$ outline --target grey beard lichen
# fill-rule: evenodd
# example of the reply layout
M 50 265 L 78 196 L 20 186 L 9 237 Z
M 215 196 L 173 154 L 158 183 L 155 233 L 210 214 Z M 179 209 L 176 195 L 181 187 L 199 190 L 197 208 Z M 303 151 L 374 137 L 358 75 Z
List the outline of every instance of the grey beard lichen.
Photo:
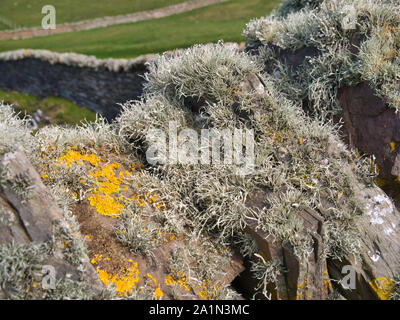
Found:
M 102 119 L 71 128 L 48 126 L 32 134 L 23 121 L 17 117 L 9 106 L 0 105 L 0 129 L 13 124 L 0 141 L 0 152 L 7 152 L 18 141 L 36 167 L 61 155 L 72 146 L 79 150 L 99 150 L 133 155 L 148 165 L 141 175 L 132 178 L 132 187 L 139 193 L 151 192 L 157 194 L 160 202 L 167 204 L 160 214 L 155 214 L 147 236 L 141 233 L 143 221 L 138 218 L 137 208 L 126 207 L 116 231 L 120 230 L 118 239 L 136 254 L 150 255 L 157 243 L 156 235 L 160 232 L 185 233 L 192 239 L 206 235 L 217 247 L 238 249 L 245 256 L 256 256 L 257 246 L 244 231 L 248 218 L 255 220 L 259 229 L 281 241 L 292 245 L 294 252 L 301 260 L 313 251 L 310 233 L 305 232 L 297 215 L 307 207 L 317 211 L 329 202 L 330 214 L 321 213 L 325 222 L 323 255 L 337 260 L 349 254 L 357 255 L 360 235 L 355 227 L 357 219 L 366 212 L 355 200 L 352 181 L 371 186 L 377 169 L 370 158 L 360 158 L 340 142 L 338 130 L 327 118 L 338 111 L 336 92 L 341 85 L 369 81 L 392 107 L 398 107 L 392 86 L 398 80 L 399 54 L 389 57 L 391 49 L 398 45 L 398 30 L 390 30 L 399 23 L 398 2 L 358 1 L 306 1 L 285 1 L 273 15 L 250 22 L 245 31 L 249 44 L 258 50 L 258 58 L 221 44 L 199 45 L 177 53 L 161 55 L 150 63 L 144 95 L 140 101 L 131 101 L 124 104 L 121 115 L 111 124 Z M 147 134 L 149 129 L 167 130 L 170 121 L 175 121 L 179 129 L 190 128 L 198 132 L 202 129 L 254 129 L 254 169 L 251 174 L 239 175 L 233 166 L 222 163 L 216 166 L 175 164 L 153 165 L 146 163 Z M 41 264 L 36 259 L 46 255 L 44 247 L 14 246 L 0 248 L 0 263 L 3 283 L 15 283 L 16 298 L 26 289 L 23 285 L 27 267 Z M 228 260 L 210 247 L 207 258 L 188 244 L 185 250 L 176 250 L 171 257 L 170 266 L 205 277 L 214 277 Z M 66 196 L 69 185 L 79 185 L 80 168 L 57 170 L 52 181 L 45 182 L 49 191 L 62 209 L 74 232 L 79 233 L 77 222 L 71 217 L 70 208 L 77 200 Z M 279 62 L 269 44 L 288 50 L 295 50 L 305 46 L 314 48 L 320 52 L 293 70 Z M 264 291 L 266 283 L 275 281 L 281 272 L 281 261 L 266 262 L 259 258 L 252 267 L 261 284 L 260 290 Z M 343 16 L 337 8 L 347 4 L 357 9 L 357 30 L 342 30 L 339 26 Z M 243 84 L 254 74 L 263 86 L 263 94 L 243 90 Z M 74 242 L 75 249 L 67 253 L 68 262 L 79 265 L 79 256 L 85 252 L 84 243 Z M 249 207 L 251 196 L 260 191 L 269 195 L 263 207 Z M 71 297 L 87 296 L 78 288 L 67 283 L 63 287 Z M 358 53 L 354 55 L 349 50 L 350 39 L 357 36 L 362 39 Z M 185 257 L 192 257 L 205 267 L 195 270 L 185 262 Z M 73 240 L 70 236 L 61 231 L 56 234 L 57 241 Z M 264 73 L 263 69 L 271 64 L 276 67 L 273 74 Z M 226 286 L 218 294 L 226 298 L 232 294 Z M 146 297 L 147 291 L 132 293 L 132 298 Z M 299 102 L 307 99 L 309 103 L 307 113 Z M 80 186 L 79 200 L 89 191 Z M 382 56 L 386 59 L 382 65 L 373 66 Z M 50 154 L 45 160 L 39 157 L 44 150 Z M 54 146 L 51 152 L 45 149 L 50 145 Z M 11 262 L 6 258 L 15 259 L 21 262 Z M 387 50 L 376 50 L 383 45 Z M 36 255 L 24 254 L 29 250 Z
M 261 62 L 271 70 L 271 78 L 290 100 L 298 102 L 308 100 L 306 107 L 312 114 L 328 118 L 340 111 L 337 99 L 337 91 L 340 87 L 355 85 L 366 80 L 375 90 L 376 94 L 387 102 L 389 106 L 398 111 L 400 104 L 399 82 L 400 66 L 400 32 L 398 27 L 400 23 L 400 7 L 398 1 L 351 0 L 328 0 L 324 1 L 307 1 L 311 4 L 297 5 L 298 1 L 285 1 L 280 10 L 267 17 L 250 21 L 244 32 L 250 49 L 257 50 Z M 281 63 L 271 45 L 293 52 L 302 48 L 309 48 L 312 52 L 297 68 L 291 68 Z M 355 24 L 350 27 L 345 24 L 346 20 Z M 282 14 L 283 7 L 285 11 L 291 14 Z

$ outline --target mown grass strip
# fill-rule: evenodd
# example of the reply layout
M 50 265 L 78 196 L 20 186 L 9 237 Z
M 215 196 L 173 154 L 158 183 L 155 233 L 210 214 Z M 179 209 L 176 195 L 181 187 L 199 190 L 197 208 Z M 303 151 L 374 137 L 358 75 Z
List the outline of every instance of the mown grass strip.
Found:
M 94 55 L 100 58 L 129 58 L 149 53 L 159 53 L 177 48 L 185 48 L 197 43 L 204 43 L 215 42 L 221 39 L 225 41 L 240 42 L 246 40 L 240 35 L 247 22 L 253 18 L 267 15 L 280 1 L 276 0 L 233 0 L 225 3 L 213 5 L 165 18 L 135 23 L 118 25 L 103 28 L 22 40 L 6 40 L 0 41 L 0 51 L 6 51 L 24 48 L 41 49 L 46 49 L 59 52 L 75 52 L 90 55 Z

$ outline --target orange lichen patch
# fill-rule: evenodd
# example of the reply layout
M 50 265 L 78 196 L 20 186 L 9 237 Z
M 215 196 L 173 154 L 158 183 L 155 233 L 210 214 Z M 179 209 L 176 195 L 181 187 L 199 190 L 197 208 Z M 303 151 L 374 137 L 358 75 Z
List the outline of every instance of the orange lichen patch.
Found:
M 396 144 L 393 140 L 390 144 L 390 153 L 391 153 L 395 150 Z
M 99 191 L 106 194 L 119 193 L 119 187 L 121 184 L 126 182 L 122 179 L 123 173 L 121 172 L 118 177 L 115 174 L 115 169 L 120 169 L 120 164 L 116 163 L 111 163 L 100 169 L 93 172 L 90 170 L 89 174 L 96 182 L 98 186 Z
M 219 299 L 215 299 L 219 286 L 217 285 L 214 286 L 210 285 L 210 280 L 208 279 L 202 281 L 202 290 L 199 292 L 199 296 L 204 299 L 207 300 L 213 300 L 213 299 L 217 300 Z
M 139 282 L 139 273 L 138 262 L 133 262 L 130 258 L 129 261 L 132 264 L 127 268 L 122 268 L 116 275 L 104 269 L 97 268 L 97 273 L 100 280 L 107 286 L 113 284 L 115 287 L 115 292 L 121 297 L 127 296 L 132 294 L 132 290 L 136 287 Z M 158 300 L 162 298 L 164 294 L 160 287 L 157 284 L 157 280 L 148 273 L 144 276 L 152 280 L 155 287 L 154 294 L 154 299 Z M 97 255 L 91 260 L 92 264 L 97 264 L 99 261 L 104 260 L 110 261 L 109 257 L 103 258 L 103 255 Z
M 135 202 L 137 206 L 143 207 L 147 204 L 154 207 L 158 210 L 161 210 L 166 207 L 165 206 L 163 202 L 158 200 L 156 195 L 154 194 L 151 195 L 145 194 L 142 196 L 140 196 L 136 194 L 134 194 L 130 199 L 134 201 Z
M 154 285 L 157 285 L 157 282 L 155 278 L 148 273 L 147 272 L 146 277 L 147 277 L 153 281 Z
M 129 248 L 121 243 L 114 235 L 114 229 L 118 224 L 118 219 L 111 219 L 107 216 L 101 215 L 85 200 L 75 204 L 72 210 L 78 221 L 81 227 L 81 232 L 87 239 L 86 235 L 90 235 L 91 241 L 87 241 L 87 246 L 89 253 L 89 258 L 94 268 L 98 270 L 98 276 L 102 278 L 103 283 L 108 283 L 112 286 L 108 289 L 114 289 L 118 284 L 121 292 L 123 291 L 123 282 L 132 283 L 129 279 L 123 279 L 128 276 L 126 270 L 136 263 L 140 272 L 138 281 L 135 285 L 134 290 L 140 292 L 141 287 L 145 286 L 152 289 L 150 298 L 159 299 L 169 298 L 171 294 L 171 288 L 165 287 L 163 281 L 166 275 L 164 267 L 166 262 L 168 262 L 174 246 L 167 244 L 159 247 L 154 253 L 155 259 L 161 264 L 154 269 L 154 260 L 148 258 L 140 255 L 133 255 Z M 114 285 L 113 279 L 117 281 Z
M 120 164 L 116 163 L 111 163 L 98 170 L 88 172 L 90 176 L 93 180 L 94 186 L 91 190 L 92 195 L 88 198 L 90 205 L 96 208 L 97 212 L 103 215 L 112 216 L 114 217 L 119 215 L 124 206 L 122 202 L 123 198 L 120 194 L 120 186 L 122 185 L 127 188 L 126 182 L 124 179 L 124 174 L 127 179 L 131 176 L 125 172 L 120 172 L 117 176 L 115 170 L 120 168 Z
M 283 140 L 280 136 L 280 133 L 279 132 L 275 133 L 271 131 L 270 131 L 266 133 L 270 136 L 270 140 L 273 144 L 275 142 L 279 142 L 282 146 L 283 144 Z
M 168 242 L 173 240 L 174 238 L 175 240 L 175 235 L 169 232 L 165 233 L 160 232 L 160 234 L 164 236 L 164 240 L 163 238 L 164 243 L 168 243 Z
M 306 278 L 303 284 L 298 284 L 297 289 L 297 293 L 296 300 L 311 300 L 313 296 L 309 295 L 309 282 Z
M 88 198 L 90 205 L 96 208 L 96 210 L 99 214 L 106 215 L 111 217 L 115 217 L 119 215 L 122 208 L 124 208 L 123 204 L 122 204 L 115 200 L 112 196 L 108 195 L 101 196 L 100 194 L 95 193 L 94 195 Z
M 115 290 L 118 295 L 122 297 L 131 294 L 136 285 L 139 281 L 139 273 L 138 264 L 136 261 L 126 268 L 122 268 L 118 274 L 114 274 L 104 269 L 97 268 L 97 273 L 100 280 L 107 286 L 111 284 L 115 284 Z M 92 265 L 98 264 L 100 261 L 105 260 L 109 261 L 111 259 L 108 259 L 102 255 L 95 254 L 91 261 Z
M 80 152 L 73 150 L 67 150 L 66 154 L 58 159 L 57 163 L 59 164 L 64 163 L 67 167 L 71 168 L 73 164 L 83 164 L 86 162 L 91 164 L 92 166 L 96 167 L 99 165 L 101 158 L 93 154 L 83 154 L 83 156 Z
M 146 194 L 141 197 L 136 194 L 129 198 L 128 198 L 120 192 L 129 190 L 128 182 L 126 180 L 131 178 L 131 172 L 124 170 L 117 173 L 116 170 L 120 169 L 120 164 L 116 163 L 111 163 L 97 170 L 88 172 L 94 182 L 94 186 L 91 191 L 92 195 L 89 199 L 90 205 L 96 208 L 97 212 L 101 214 L 114 217 L 119 215 L 122 209 L 125 207 L 124 202 L 134 200 L 138 206 L 143 207 L 148 204 L 153 206 L 160 211 L 164 204 L 157 200 L 156 195 L 150 195 Z
M 384 300 L 388 300 L 393 289 L 394 284 L 394 280 L 393 279 L 389 281 L 387 278 L 383 277 L 382 278 L 378 278 L 371 281 L 369 284 L 373 291 L 375 292 L 379 299 Z
M 327 271 L 325 268 L 324 275 L 326 279 L 324 279 L 323 284 L 323 288 L 320 290 L 322 290 L 326 289 L 325 290 L 329 291 L 333 290 L 332 284 L 329 278 L 328 270 Z
M 97 272 L 100 280 L 107 286 L 113 283 L 115 286 L 115 290 L 119 296 L 123 297 L 128 295 L 132 293 L 132 291 L 136 286 L 139 281 L 139 271 L 137 267 L 137 263 L 133 263 L 132 266 L 125 270 L 121 270 L 121 274 L 115 275 L 104 270 L 98 269 Z
M 191 288 L 187 283 L 186 276 L 181 272 L 175 272 L 173 269 L 172 271 L 172 275 L 167 275 L 164 281 L 164 284 L 168 286 L 176 286 L 176 285 L 180 288 L 182 288 L 186 290 L 184 291 L 189 291 L 192 289 Z
M 130 199 L 134 201 L 138 207 L 143 207 L 147 204 L 151 206 L 152 206 L 158 210 L 162 210 L 165 208 L 165 204 L 162 201 L 158 200 L 156 195 L 154 194 L 148 195 L 146 192 L 144 195 L 140 196 L 136 194 L 133 195 Z
M 157 286 L 157 281 L 153 276 L 148 273 L 147 272 L 146 277 L 150 279 L 156 287 L 154 294 L 154 299 L 157 300 L 161 299 L 164 295 L 163 291 L 161 290 L 159 286 Z
M 70 149 L 65 151 L 64 155 L 58 158 L 52 158 L 55 164 L 62 165 L 71 169 L 74 165 L 81 166 L 87 169 L 89 175 L 80 177 L 79 182 L 82 186 L 87 185 L 91 194 L 88 199 L 91 206 L 95 207 L 98 213 L 103 215 L 115 217 L 119 215 L 124 206 L 124 195 L 120 192 L 129 190 L 129 186 L 127 181 L 131 178 L 132 173 L 127 170 L 121 170 L 117 172 L 122 166 L 118 163 L 107 163 L 111 156 L 103 157 L 93 153 L 83 153 L 74 149 Z M 50 172 L 43 172 L 42 179 L 49 177 Z M 56 147 L 48 146 L 48 151 L 53 151 Z M 55 172 L 57 168 L 56 166 L 50 169 Z M 44 152 L 43 157 L 50 156 Z M 129 166 L 135 167 L 135 163 Z
M 93 258 L 91 259 L 91 263 L 94 264 L 98 264 L 98 262 L 102 260 L 103 256 L 102 254 L 95 254 Z
M 68 239 L 67 241 L 61 244 L 61 246 L 63 249 L 66 248 L 69 243 Z
M 154 294 L 154 299 L 157 300 L 158 300 L 164 296 L 164 295 L 162 291 L 159 287 L 157 287 Z

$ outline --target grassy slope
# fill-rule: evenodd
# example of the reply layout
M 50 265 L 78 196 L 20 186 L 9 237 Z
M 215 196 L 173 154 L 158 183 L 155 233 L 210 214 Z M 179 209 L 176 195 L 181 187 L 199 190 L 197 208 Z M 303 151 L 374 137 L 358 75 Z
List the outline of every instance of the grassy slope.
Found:
M 52 124 L 71 124 L 69 125 L 79 124 L 83 119 L 87 119 L 89 121 L 94 121 L 96 117 L 94 113 L 85 108 L 80 107 L 69 101 L 58 97 L 50 97 L 44 99 L 27 94 L 23 94 L 11 91 L 4 91 L 0 90 L 0 101 L 3 101 L 8 104 L 13 104 L 15 109 L 23 114 L 27 114 L 30 115 L 38 109 L 41 109 L 43 112 L 49 119 Z
M 59 23 L 71 22 L 100 17 L 124 14 L 153 9 L 167 6 L 185 1 L 186 0 L 94 0 L 54 0 L 50 1 L 46 0 L 1 0 L 0 17 L 3 17 L 20 27 L 27 27 L 40 26 L 44 16 L 41 12 L 43 6 L 50 4 L 56 8 L 56 22 Z M 5 25 L 0 23 L 0 30 L 9 28 Z
M 276 0 L 233 0 L 226 3 L 219 4 L 172 16 L 166 18 L 130 24 L 117 25 L 109 27 L 90 30 L 22 40 L 8 40 L 0 41 L 0 51 L 12 50 L 21 48 L 44 49 L 61 52 L 76 52 L 91 55 L 95 55 L 100 58 L 114 57 L 119 58 L 127 58 L 149 53 L 158 53 L 176 48 L 182 48 L 190 46 L 196 43 L 203 43 L 214 42 L 220 39 L 239 42 L 245 40 L 241 36 L 241 32 L 248 21 L 253 18 L 267 15 L 280 1 Z
M 8 29 L 8 26 L 7 25 L 0 21 L 0 30 L 7 29 Z

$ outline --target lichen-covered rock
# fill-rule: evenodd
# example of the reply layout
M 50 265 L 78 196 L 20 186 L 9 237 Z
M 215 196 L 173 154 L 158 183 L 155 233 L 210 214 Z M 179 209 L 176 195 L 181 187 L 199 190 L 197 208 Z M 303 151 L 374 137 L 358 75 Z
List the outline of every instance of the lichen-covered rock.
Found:
M 392 201 L 379 187 L 361 188 L 357 192 L 356 198 L 365 208 L 366 214 L 357 219 L 357 226 L 360 236 L 359 240 L 361 244 L 359 254 L 360 260 L 356 261 L 353 257 L 347 257 L 341 261 L 335 260 L 328 261 L 328 267 L 330 274 L 338 276 L 344 266 L 350 265 L 354 268 L 356 275 L 356 288 L 344 290 L 340 287 L 342 295 L 348 299 L 388 299 L 391 292 L 394 279 L 399 275 L 400 271 L 399 257 L 400 255 L 400 214 L 396 209 Z
M 31 241 L 44 242 L 51 239 L 53 232 L 53 222 L 62 218 L 59 208 L 56 205 L 51 199 L 45 187 L 42 183 L 39 175 L 29 162 L 21 149 L 18 151 L 4 155 L 1 160 L 1 170 L 5 177 L 6 182 L 2 184 L 3 193 L 6 199 L 18 213 L 18 221 L 20 220 L 28 236 Z
M 340 268 L 346 264 L 356 270 L 356 277 L 365 276 L 371 268 L 370 261 L 365 261 L 365 255 L 373 248 L 373 240 L 367 236 L 362 244 L 363 233 L 370 233 L 376 240 L 377 232 L 364 222 L 375 212 L 370 203 L 370 192 L 383 196 L 383 192 L 376 188 L 369 189 L 373 185 L 374 165 L 350 152 L 339 139 L 334 128 L 310 119 L 278 94 L 270 81 L 258 73 L 256 64 L 250 70 L 251 62 L 242 56 L 234 58 L 235 54 L 218 46 L 193 48 L 181 57 L 163 57 L 150 69 L 148 89 L 149 98 L 140 105 L 127 105 L 121 117 L 117 120 L 122 133 L 136 141 L 146 141 L 145 134 L 150 124 L 160 129 L 168 127 L 168 119 L 179 119 L 179 126 L 195 129 L 221 126 L 226 128 L 239 126 L 244 123 L 255 132 L 257 138 L 254 148 L 257 152 L 252 172 L 239 179 L 233 175 L 230 166 L 219 166 L 218 170 L 208 171 L 207 167 L 188 167 L 182 168 L 169 165 L 158 167 L 167 181 L 170 189 L 194 198 L 195 202 L 189 205 L 198 209 L 202 214 L 193 213 L 193 221 L 199 220 L 202 226 L 212 232 L 218 232 L 220 238 L 226 241 L 230 234 L 240 237 L 250 236 L 256 249 L 251 250 L 248 243 L 240 249 L 249 255 L 244 262 L 246 269 L 235 281 L 244 288 L 245 295 L 276 299 L 326 299 L 335 295 L 338 289 L 337 283 L 343 279 L 342 269 L 335 273 L 334 262 L 341 261 Z M 399 271 L 395 258 L 398 248 L 382 237 L 382 253 L 390 261 L 387 268 L 381 268 L 380 272 L 369 273 L 370 278 L 360 282 L 356 291 L 362 299 L 377 298 L 373 283 L 380 278 L 392 279 Z M 225 73 L 224 85 L 219 85 L 218 75 L 226 70 L 225 66 L 236 62 L 235 73 Z M 155 107 L 157 99 L 171 105 L 161 115 Z M 393 210 L 391 222 L 398 226 L 399 214 L 389 199 Z M 392 232 L 395 242 L 400 238 L 397 226 Z M 205 68 L 214 63 L 222 70 Z M 348 293 L 341 293 L 344 298 L 355 298 Z M 196 79 L 209 79 L 205 84 Z
M 333 1 L 285 1 L 275 14 L 255 20 L 248 24 L 245 34 L 248 38 L 247 51 L 258 56 L 265 69 L 290 100 L 301 105 L 310 114 L 321 117 L 327 121 L 333 120 L 338 124 L 343 119 L 342 133 L 351 148 L 357 148 L 360 152 L 375 156 L 380 172 L 380 178 L 392 181 L 398 177 L 395 160 L 398 154 L 399 122 L 398 112 L 400 104 L 399 72 L 400 68 L 398 43 L 400 39 L 400 34 L 397 27 L 400 21 L 399 4 L 395 1 L 335 0 Z
M 286 272 L 276 288 L 269 289 L 272 296 L 290 299 L 325 299 L 334 291 L 329 276 L 333 280 L 340 281 L 343 276 L 342 271 L 343 267 L 350 266 L 356 271 L 356 288 L 352 290 L 345 290 L 340 286 L 342 296 L 349 299 L 378 299 L 387 298 L 390 291 L 390 285 L 387 286 L 385 295 L 375 283 L 386 279 L 387 283 L 391 284 L 400 272 L 399 258 L 400 254 L 400 215 L 390 198 L 378 187 L 364 187 L 351 173 L 351 166 L 343 163 L 342 171 L 349 171 L 349 176 L 352 182 L 355 200 L 364 210 L 365 214 L 355 218 L 355 226 L 360 242 L 360 246 L 356 254 L 347 255 L 342 260 L 336 259 L 323 258 L 325 228 L 323 215 L 327 213 L 328 206 L 318 208 L 320 212 L 319 214 L 310 208 L 298 213 L 307 233 L 311 233 L 313 250 L 312 254 L 305 258 L 300 259 L 295 255 L 292 247 L 262 231 L 254 220 L 249 219 L 245 230 L 256 240 L 259 249 L 267 260 L 279 259 L 284 262 L 284 268 Z M 249 197 L 248 204 L 262 206 L 271 195 L 267 193 L 257 193 Z M 341 153 L 332 139 L 327 149 L 332 157 Z M 250 87 L 247 82 L 241 88 L 258 88 L 258 92 L 263 86 L 261 82 L 253 79 Z
M 341 141 L 339 129 L 326 119 L 333 115 L 339 86 L 353 86 L 352 77 L 360 76 L 360 69 L 350 69 L 359 63 L 379 94 L 387 98 L 392 109 L 395 96 L 390 89 L 394 79 L 381 72 L 376 79 L 370 71 L 372 44 L 382 44 L 380 30 L 374 28 L 372 39 L 368 37 L 369 23 L 395 25 L 398 14 L 390 10 L 396 5 L 392 0 L 379 7 L 375 1 L 355 0 L 354 6 L 365 25 L 360 26 L 359 34 L 349 35 L 338 27 L 341 16 L 336 5 L 349 4 L 349 0 L 337 1 L 307 1 L 307 6 L 292 0 L 285 1 L 276 15 L 250 23 L 246 32 L 259 57 L 240 52 L 236 47 L 219 44 L 196 46 L 179 53 L 165 54 L 150 61 L 142 100 L 127 102 L 113 124 L 100 121 L 77 128 L 44 128 L 28 138 L 18 132 L 28 130 L 20 124 L 12 135 L 12 141 L 20 136 L 33 164 L 45 173 L 43 179 L 50 193 L 65 210 L 76 217 L 89 242 L 91 262 L 103 284 L 114 285 L 119 296 L 125 298 L 181 299 L 199 297 L 206 299 L 231 298 L 237 294 L 230 284 L 247 298 L 268 299 L 384 299 L 397 297 L 400 247 L 400 215 L 390 198 L 373 183 L 378 173 L 373 159 L 359 156 Z M 38 263 L 24 246 L 0 248 L 0 259 L 13 249 L 26 257 L 30 266 Z M 1 226 L 10 235 L 9 223 L 17 212 L 8 209 Z M 18 122 L 6 109 L 0 120 Z M 4 138 L 0 143 L 0 150 L 14 149 Z M 67 232 L 57 231 L 55 236 L 72 242 Z M 68 251 L 66 257 L 76 262 L 74 252 Z M 396 36 L 396 30 L 387 29 L 386 36 Z M 394 59 L 387 67 L 393 71 L 397 67 Z M 350 271 L 350 285 L 346 283 L 345 270 Z M 386 21 L 374 21 L 384 13 Z M 33 247 L 31 252 L 41 252 L 41 247 Z M 27 187 L 16 189 L 27 195 Z M 357 51 L 354 46 L 358 40 L 361 47 Z M 69 248 L 66 240 L 60 248 Z M 14 286 L 22 284 L 19 277 Z M 149 273 L 140 276 L 141 269 Z M 338 46 L 331 48 L 339 38 Z
M 62 213 L 43 184 L 40 177 L 20 148 L 13 152 L 6 153 L 0 160 L 1 185 L 0 192 L 0 262 L 1 269 L 0 276 L 2 298 L 48 298 L 63 293 L 67 299 L 69 293 L 67 287 L 63 289 L 66 284 L 81 286 L 81 290 L 85 290 L 94 296 L 100 294 L 104 289 L 86 255 L 82 254 L 76 257 L 79 262 L 76 266 L 65 259 L 62 246 L 58 243 L 61 239 L 59 234 L 67 234 L 72 235 L 69 225 L 64 219 Z M 24 246 L 29 250 L 29 246 L 39 246 L 37 259 L 43 267 L 49 266 L 55 270 L 54 286 L 53 291 L 41 291 L 42 287 L 38 285 L 44 274 L 39 275 L 35 278 L 34 274 L 25 274 L 23 267 L 41 268 L 37 266 L 25 266 L 18 259 L 24 260 L 24 256 L 19 256 L 17 251 Z M 26 293 L 16 290 L 17 282 L 26 289 Z M 7 254 L 8 250 L 15 252 L 15 256 Z M 6 269 L 15 270 L 13 274 L 7 273 Z M 18 282 L 27 276 L 22 285 Z

